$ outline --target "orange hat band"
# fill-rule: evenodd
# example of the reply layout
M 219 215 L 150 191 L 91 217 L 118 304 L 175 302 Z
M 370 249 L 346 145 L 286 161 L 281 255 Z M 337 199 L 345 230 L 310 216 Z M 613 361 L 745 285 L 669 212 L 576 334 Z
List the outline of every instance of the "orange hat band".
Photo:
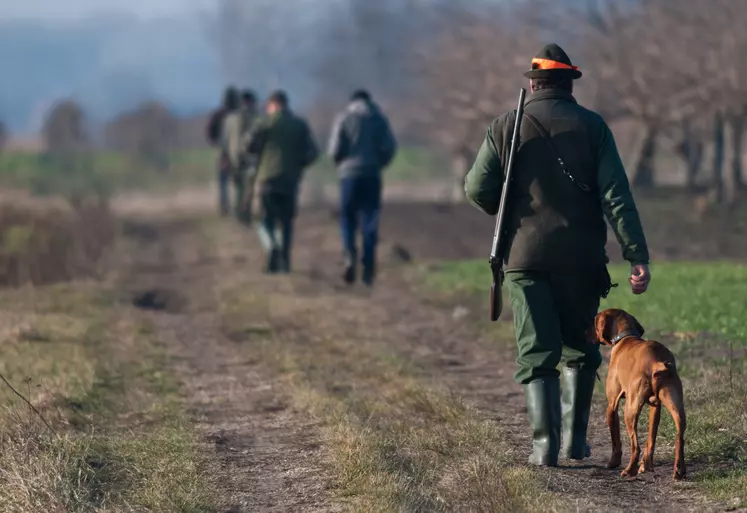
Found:
M 534 58 L 532 61 L 532 69 L 548 70 L 553 69 L 565 69 L 578 70 L 578 67 L 570 65 L 560 62 L 548 59 Z

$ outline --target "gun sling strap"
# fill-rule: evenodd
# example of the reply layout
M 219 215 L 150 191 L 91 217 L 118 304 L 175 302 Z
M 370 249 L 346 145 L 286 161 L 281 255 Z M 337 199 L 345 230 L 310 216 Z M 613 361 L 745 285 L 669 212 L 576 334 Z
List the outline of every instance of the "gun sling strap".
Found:
M 555 157 L 562 171 L 569 179 L 576 186 L 584 193 L 591 193 L 592 189 L 590 186 L 576 179 L 571 172 L 554 144 L 550 135 L 538 120 L 533 116 L 528 113 L 524 112 L 524 117 L 530 121 L 547 145 L 555 155 Z

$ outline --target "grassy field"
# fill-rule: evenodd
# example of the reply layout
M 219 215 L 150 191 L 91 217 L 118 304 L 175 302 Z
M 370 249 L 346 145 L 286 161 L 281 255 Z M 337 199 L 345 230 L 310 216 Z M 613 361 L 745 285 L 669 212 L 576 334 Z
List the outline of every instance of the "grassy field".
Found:
M 647 330 L 647 337 L 661 340 L 675 353 L 684 383 L 688 421 L 686 457 L 701 470 L 693 473 L 693 479 L 701 489 L 720 500 L 729 500 L 743 506 L 747 505 L 747 323 L 745 319 L 745 299 L 747 295 L 747 266 L 724 262 L 702 262 L 698 263 L 660 263 L 652 267 L 653 280 L 647 295 L 633 296 L 627 286 L 627 265 L 614 265 L 610 270 L 614 282 L 621 284 L 601 306 L 623 308 L 635 315 Z M 428 274 L 427 281 L 430 287 L 452 297 L 480 297 L 484 302 L 490 271 L 485 261 L 442 264 L 437 272 Z M 658 455 L 670 450 L 661 440 L 673 440 L 674 430 L 670 418 L 664 414 Z M 603 402 L 603 388 L 600 384 L 596 399 Z M 639 426 L 646 426 L 647 420 L 645 410 Z M 510 345 L 512 340 L 504 335 L 504 341 Z
M 674 351 L 685 383 L 689 425 L 686 440 L 690 479 L 674 490 L 666 483 L 645 489 L 621 481 L 615 472 L 592 476 L 564 468 L 555 472 L 525 466 L 525 428 L 520 395 L 511 382 L 511 326 L 506 320 L 490 325 L 457 312 L 484 304 L 488 271 L 485 261 L 430 264 L 428 275 L 394 257 L 392 244 L 403 240 L 415 255 L 440 255 L 443 244 L 468 248 L 470 241 L 427 229 L 434 207 L 420 204 L 416 210 L 388 210 L 389 240 L 384 243 L 381 281 L 374 292 L 339 287 L 338 232 L 326 209 L 310 210 L 302 218 L 296 255 L 299 270 L 288 278 L 261 274 L 262 249 L 243 227 L 220 219 L 196 217 L 125 224 L 115 242 L 98 249 L 118 256 L 91 279 L 85 274 L 70 274 L 71 283 L 0 290 L 0 373 L 39 410 L 40 416 L 3 383 L 4 400 L 0 415 L 0 511 L 214 511 L 228 499 L 257 511 L 281 494 L 288 505 L 324 504 L 328 510 L 379 511 L 554 511 L 576 510 L 580 501 L 617 506 L 638 493 L 659 499 L 671 491 L 688 495 L 693 489 L 730 506 L 747 505 L 747 337 L 741 319 L 747 267 L 726 263 L 664 263 L 656 265 L 650 294 L 634 298 L 625 287 L 615 288 L 606 304 L 626 308 Z M 1 248 L 6 268 L 45 248 L 43 233 L 61 230 L 57 224 L 18 219 L 0 210 L 6 221 Z M 128 286 L 165 287 L 184 300 L 183 311 L 146 313 L 132 309 Z M 664 415 L 656 461 L 671 462 L 673 425 Z M 587 495 L 569 494 L 565 476 L 580 482 Z M 597 501 L 596 493 L 617 482 L 614 497 Z M 612 266 L 613 280 L 625 284 L 627 268 Z M 68 209 L 72 226 L 94 227 Z M 294 498 L 276 483 L 299 484 Z M 596 428 L 596 457 L 607 451 Z M 412 236 L 419 231 L 431 233 L 431 241 Z M 413 226 L 393 234 L 404 220 Z M 101 259 L 79 261 L 84 266 L 98 264 Z M 104 212 L 94 211 L 88 218 L 105 218 Z M 195 360 L 184 368 L 190 350 Z M 603 402 L 601 383 L 595 400 Z M 102 233 L 109 237 L 109 218 Z
M 183 412 L 178 382 L 169 371 L 166 355 L 153 336 L 148 321 L 137 317 L 130 308 L 120 305 L 116 289 L 108 284 L 78 284 L 0 292 L 0 325 L 2 330 L 0 372 L 18 392 L 30 400 L 41 415 L 37 414 L 3 383 L 3 402 L 0 412 L 0 512 L 65 511 L 208 511 L 212 499 L 205 483 L 198 478 L 207 471 Z
M 0 183 L 3 187 L 28 190 L 35 195 L 69 195 L 82 192 L 93 192 L 110 194 L 116 191 L 137 189 L 148 190 L 166 189 L 180 186 L 206 183 L 214 178 L 213 170 L 215 166 L 212 152 L 198 150 L 182 152 L 174 155 L 169 169 L 157 169 L 126 155 L 110 152 L 98 152 L 80 158 L 70 166 L 62 166 L 45 155 L 28 153 L 0 153 Z
M 78 159 L 73 165 L 64 167 L 45 155 L 25 153 L 0 152 L 0 187 L 28 190 L 36 195 L 46 195 L 59 194 L 68 196 L 79 192 L 96 192 L 110 194 L 117 191 L 140 190 L 171 190 L 183 186 L 203 185 L 215 180 L 215 151 L 209 148 L 177 152 L 171 157 L 169 167 L 165 169 L 158 169 L 133 157 L 113 152 L 100 151 Z M 449 179 L 449 168 L 442 158 L 430 151 L 416 148 L 401 148 L 387 174 L 390 180 L 396 182 L 412 182 Z M 308 180 L 322 184 L 333 183 L 336 178 L 334 167 L 326 157 L 322 157 L 306 174 Z

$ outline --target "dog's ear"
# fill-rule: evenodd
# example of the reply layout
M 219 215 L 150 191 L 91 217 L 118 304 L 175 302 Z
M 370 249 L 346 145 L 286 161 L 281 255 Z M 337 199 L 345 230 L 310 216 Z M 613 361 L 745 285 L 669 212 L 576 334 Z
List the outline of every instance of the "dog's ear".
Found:
M 643 327 L 635 317 L 629 314 L 628 315 L 630 319 L 629 320 L 633 328 L 637 331 L 640 336 L 644 336 L 645 330 Z
M 596 315 L 594 326 L 592 328 L 594 335 L 593 342 L 611 346 L 612 332 L 611 334 L 614 319 L 609 310 L 606 310 Z

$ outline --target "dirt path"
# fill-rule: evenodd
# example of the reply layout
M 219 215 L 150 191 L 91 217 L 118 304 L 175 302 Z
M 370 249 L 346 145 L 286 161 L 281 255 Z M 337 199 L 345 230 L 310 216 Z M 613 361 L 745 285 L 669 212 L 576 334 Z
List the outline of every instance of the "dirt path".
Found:
M 152 313 L 160 334 L 181 369 L 199 428 L 219 464 L 215 478 L 225 511 L 332 511 L 345 506 L 331 496 L 329 485 L 333 471 L 326 462 L 323 429 L 307 412 L 292 408 L 282 381 L 235 346 L 223 327 L 216 293 L 232 272 L 251 276 L 251 285 L 289 302 L 308 301 L 309 317 L 325 318 L 324 329 L 348 338 L 373 334 L 384 344 L 417 366 L 419 378 L 436 386 L 446 386 L 479 409 L 481 416 L 498 423 L 517 452 L 517 466 L 524 466 L 530 445 L 521 390 L 512 380 L 514 354 L 509 343 L 482 338 L 470 324 L 442 306 L 429 304 L 410 289 L 405 278 L 409 256 L 424 258 L 455 257 L 475 252 L 474 230 L 459 230 L 462 220 L 454 220 L 435 209 L 425 211 L 417 221 L 395 208 L 384 221 L 387 237 L 381 246 L 383 264 L 378 287 L 370 294 L 338 285 L 338 242 L 336 229 L 329 211 L 305 211 L 299 223 L 294 275 L 289 278 L 265 277 L 259 273 L 261 256 L 252 233 L 226 224 L 209 240 L 197 221 L 142 226 L 132 232 L 143 247 L 128 286 L 133 290 L 164 289 L 173 311 Z M 549 490 L 558 493 L 577 511 L 716 511 L 720 509 L 696 496 L 687 484 L 673 485 L 670 480 L 670 459 L 660 447 L 656 479 L 625 480 L 605 468 L 609 442 L 600 410 L 594 409 L 590 436 L 595 456 L 584 466 L 538 471 Z M 286 326 L 313 340 L 315 325 L 292 326 Z M 437 222 L 441 216 L 436 239 L 421 223 Z
M 161 224 L 132 225 L 129 230 L 140 246 L 134 267 L 135 273 L 128 278 L 127 288 L 135 295 L 150 292 L 143 307 L 157 311 L 150 314 L 161 341 L 165 343 L 184 381 L 198 431 L 203 437 L 205 450 L 213 454 L 216 464 L 210 477 L 217 490 L 219 512 L 336 511 L 325 489 L 326 483 L 319 433 L 315 421 L 303 413 L 290 410 L 281 384 L 261 369 L 259 362 L 247 360 L 226 337 L 222 329 L 214 291 L 220 267 L 198 232 L 195 224 L 188 222 L 165 222 Z

